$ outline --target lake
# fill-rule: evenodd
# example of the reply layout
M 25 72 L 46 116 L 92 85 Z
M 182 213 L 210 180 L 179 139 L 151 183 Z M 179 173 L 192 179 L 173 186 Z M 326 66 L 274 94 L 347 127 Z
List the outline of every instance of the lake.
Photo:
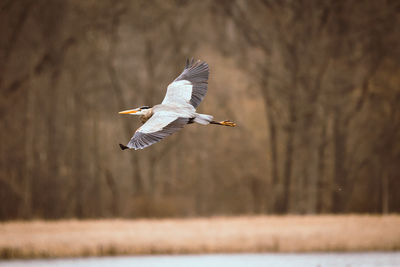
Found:
M 328 266 L 342 267 L 361 266 L 400 266 L 400 252 L 369 252 L 367 253 L 295 253 L 247 254 L 221 254 L 199 255 L 182 255 L 160 256 L 131 256 L 111 257 L 89 258 L 65 259 L 27 260 L 22 260 L 0 261 L 0 267 L 40 267 L 53 266 L 70 267 L 88 267 L 112 267 L 129 266 L 152 267 L 162 266 L 165 267 L 179 267 L 184 266 L 197 267 L 230 266 L 228 267 L 245 266 L 253 267 L 262 266 L 276 267 L 311 266 L 319 266 L 323 267 Z

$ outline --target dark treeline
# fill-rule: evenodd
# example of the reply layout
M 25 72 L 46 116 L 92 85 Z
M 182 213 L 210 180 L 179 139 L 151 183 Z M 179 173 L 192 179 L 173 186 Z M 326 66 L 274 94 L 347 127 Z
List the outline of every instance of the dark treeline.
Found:
M 161 0 L 135 1 L 122 0 L 90 1 L 17 0 L 0 2 L 0 219 L 198 216 L 211 215 L 285 213 L 350 213 L 354 212 L 387 213 L 400 211 L 400 92 L 400 4 L 396 1 L 274 1 L 270 0 L 240 1 L 165 1 Z M 140 123 L 137 117 L 118 116 L 118 111 L 143 105 L 154 105 L 161 102 L 168 84 L 181 72 L 187 57 L 199 58 L 208 62 L 211 70 L 208 93 L 198 112 L 212 114 L 218 119 L 232 119 L 240 126 L 236 128 L 193 125 L 153 146 L 141 151 L 121 151 L 117 143 L 126 143 Z

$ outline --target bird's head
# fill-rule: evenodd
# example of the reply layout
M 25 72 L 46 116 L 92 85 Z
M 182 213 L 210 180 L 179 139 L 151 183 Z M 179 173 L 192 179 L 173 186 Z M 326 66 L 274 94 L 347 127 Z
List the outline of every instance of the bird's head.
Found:
M 119 112 L 119 114 L 123 114 L 136 115 L 145 115 L 151 112 L 151 107 L 147 106 L 144 106 L 134 109 L 127 110 Z

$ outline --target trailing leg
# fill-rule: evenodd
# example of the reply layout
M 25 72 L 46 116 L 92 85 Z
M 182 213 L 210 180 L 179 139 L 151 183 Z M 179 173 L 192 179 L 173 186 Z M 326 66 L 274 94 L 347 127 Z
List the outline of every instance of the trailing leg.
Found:
M 237 125 L 234 122 L 227 120 L 223 121 L 219 121 L 221 122 L 214 121 L 210 121 L 210 124 L 222 125 L 225 126 L 234 127 Z

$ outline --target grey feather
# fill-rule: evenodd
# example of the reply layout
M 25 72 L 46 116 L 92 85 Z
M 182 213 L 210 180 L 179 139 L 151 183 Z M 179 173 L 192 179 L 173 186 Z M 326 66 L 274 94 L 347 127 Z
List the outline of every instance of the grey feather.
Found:
M 195 62 L 192 58 L 190 61 L 187 59 L 185 68 L 183 72 L 175 79 L 175 81 L 186 80 L 190 81 L 193 85 L 192 94 L 190 101 L 190 104 L 196 109 L 205 96 L 207 91 L 208 82 L 209 74 L 209 67 L 207 63 L 200 61 Z
M 136 132 L 127 145 L 127 147 L 132 148 L 136 150 L 138 149 L 142 149 L 151 145 L 158 142 L 164 138 L 178 131 L 184 127 L 189 121 L 189 118 L 178 118 L 163 128 L 159 131 L 151 133 L 145 133 L 138 131 Z

